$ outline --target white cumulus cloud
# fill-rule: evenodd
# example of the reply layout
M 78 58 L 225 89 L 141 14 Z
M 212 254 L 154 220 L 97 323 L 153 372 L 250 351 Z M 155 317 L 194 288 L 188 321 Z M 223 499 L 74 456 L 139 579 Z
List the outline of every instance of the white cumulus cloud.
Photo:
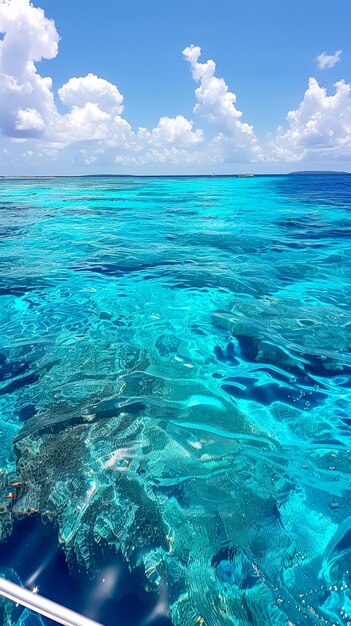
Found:
M 138 136 L 139 138 L 149 144 L 153 144 L 156 146 L 174 144 L 181 146 L 187 146 L 198 143 L 203 141 L 204 138 L 203 131 L 199 129 L 193 131 L 193 123 L 181 115 L 179 115 L 174 118 L 166 117 L 161 117 L 157 126 L 150 132 L 144 128 L 139 129 Z
M 0 32 L 6 33 L 0 44 L 0 127 L 4 135 L 16 137 L 35 137 L 43 133 L 46 124 L 53 120 L 56 112 L 52 90 L 52 78 L 41 77 L 36 70 L 35 62 L 45 59 L 52 59 L 57 55 L 59 37 L 53 21 L 47 19 L 42 9 L 34 7 L 28 0 L 0 0 Z
M 305 93 L 302 101 L 297 109 L 289 111 L 287 118 L 288 124 L 287 128 L 279 128 L 276 136 L 273 141 L 273 154 L 277 159 L 299 160 L 313 156 L 318 158 L 329 156 L 334 158 L 351 157 L 351 85 L 342 80 L 335 83 L 335 91 L 334 95 L 328 95 L 326 89 L 320 86 L 316 78 L 310 78 L 308 88 Z
M 328 54 L 325 52 L 322 53 L 316 57 L 317 65 L 320 70 L 332 68 L 341 60 L 342 50 L 338 50 L 333 54 Z
M 84 107 L 88 102 L 96 105 L 102 110 L 110 113 L 121 114 L 123 111 L 123 97 L 115 85 L 91 73 L 86 76 L 78 78 L 73 77 L 58 90 L 58 94 L 62 102 L 68 106 Z
M 42 131 L 45 127 L 45 123 L 40 113 L 36 109 L 32 108 L 24 109 L 18 109 L 17 113 L 16 122 L 16 129 L 22 131 Z
M 229 153 L 237 151 L 245 151 L 253 157 L 260 158 L 261 151 L 258 145 L 253 126 L 241 121 L 242 113 L 236 107 L 236 95 L 230 91 L 224 79 L 216 76 L 216 63 L 211 59 L 203 63 L 198 62 L 201 55 L 201 47 L 192 45 L 185 48 L 183 52 L 184 57 L 190 63 L 193 79 L 200 84 L 195 90 L 195 94 L 197 102 L 193 111 L 203 116 L 220 132 L 216 141 L 222 141 Z
M 236 95 L 228 90 L 228 87 L 223 78 L 219 78 L 215 76 L 216 66 L 214 60 L 209 60 L 204 63 L 199 63 L 201 52 L 200 47 L 193 45 L 184 49 L 183 54 L 186 60 L 190 63 L 194 80 L 200 84 L 195 92 L 197 103 L 194 108 L 194 112 L 198 112 L 222 130 L 228 130 L 235 133 L 242 132 L 243 125 L 248 133 L 252 132 L 252 128 L 240 122 L 239 121 L 243 114 L 235 108 L 236 99 Z

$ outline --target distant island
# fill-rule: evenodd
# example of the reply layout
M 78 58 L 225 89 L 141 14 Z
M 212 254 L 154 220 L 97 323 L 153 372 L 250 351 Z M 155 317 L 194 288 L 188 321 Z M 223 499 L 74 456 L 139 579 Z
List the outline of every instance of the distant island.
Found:
M 289 175 L 324 175 L 329 174 L 327 175 L 334 174 L 332 175 L 339 174 L 349 174 L 349 172 L 343 171 L 332 171 L 320 170 L 322 171 L 314 170 L 311 170 L 307 171 L 299 171 L 289 172 L 288 176 Z

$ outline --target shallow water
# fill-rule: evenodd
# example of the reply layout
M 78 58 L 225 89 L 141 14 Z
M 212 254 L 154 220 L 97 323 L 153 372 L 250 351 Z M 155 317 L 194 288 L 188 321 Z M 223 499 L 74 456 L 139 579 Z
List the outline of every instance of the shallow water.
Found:
M 106 624 L 195 626 L 254 625 L 347 624 L 351 609 L 350 586 L 351 522 L 350 469 L 351 306 L 351 175 L 344 175 L 231 178 L 128 178 L 108 177 L 5 180 L 0 181 L 0 435 L 2 443 L 0 450 L 0 568 L 7 576 Z M 31 614 L 0 605 L 0 623 L 30 625 Z M 14 494 L 12 511 L 6 497 L 10 488 Z

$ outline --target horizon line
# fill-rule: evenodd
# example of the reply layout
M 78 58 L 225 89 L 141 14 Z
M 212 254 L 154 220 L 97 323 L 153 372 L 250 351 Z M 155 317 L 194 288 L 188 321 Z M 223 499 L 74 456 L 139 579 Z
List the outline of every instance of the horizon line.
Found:
M 246 178 L 279 176 L 302 175 L 350 175 L 351 172 L 342 170 L 298 170 L 282 173 L 284 172 L 258 173 L 253 172 L 247 173 L 225 174 L 136 174 L 100 173 L 88 174 L 18 174 L 0 175 L 0 180 L 44 178 L 84 178 L 97 177 L 140 178 L 221 178 Z

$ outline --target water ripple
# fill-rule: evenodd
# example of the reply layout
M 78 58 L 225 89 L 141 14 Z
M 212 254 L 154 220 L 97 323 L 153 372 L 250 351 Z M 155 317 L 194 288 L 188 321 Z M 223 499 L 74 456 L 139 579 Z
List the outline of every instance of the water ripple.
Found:
M 54 556 L 61 549 L 68 564 L 63 590 L 70 576 L 78 605 L 67 590 L 59 599 L 112 626 L 117 619 L 132 626 L 154 624 L 161 606 L 164 623 L 182 626 L 345 624 L 351 611 L 350 581 L 351 339 L 351 224 L 350 219 L 351 179 L 350 175 L 261 177 L 249 179 L 219 178 L 118 178 L 110 177 L 4 180 L 0 184 L 0 293 L 1 297 L 0 378 L 0 488 L 3 500 L 0 504 L 0 564 L 16 581 L 46 584 L 47 593 L 56 599 Z M 45 558 L 33 567 L 13 548 L 15 533 L 24 533 L 24 542 L 43 533 L 43 522 L 47 533 Z M 109 576 L 109 593 L 103 594 L 102 577 Z M 99 611 L 90 599 L 99 592 Z M 5 497 L 13 489 L 12 506 Z

